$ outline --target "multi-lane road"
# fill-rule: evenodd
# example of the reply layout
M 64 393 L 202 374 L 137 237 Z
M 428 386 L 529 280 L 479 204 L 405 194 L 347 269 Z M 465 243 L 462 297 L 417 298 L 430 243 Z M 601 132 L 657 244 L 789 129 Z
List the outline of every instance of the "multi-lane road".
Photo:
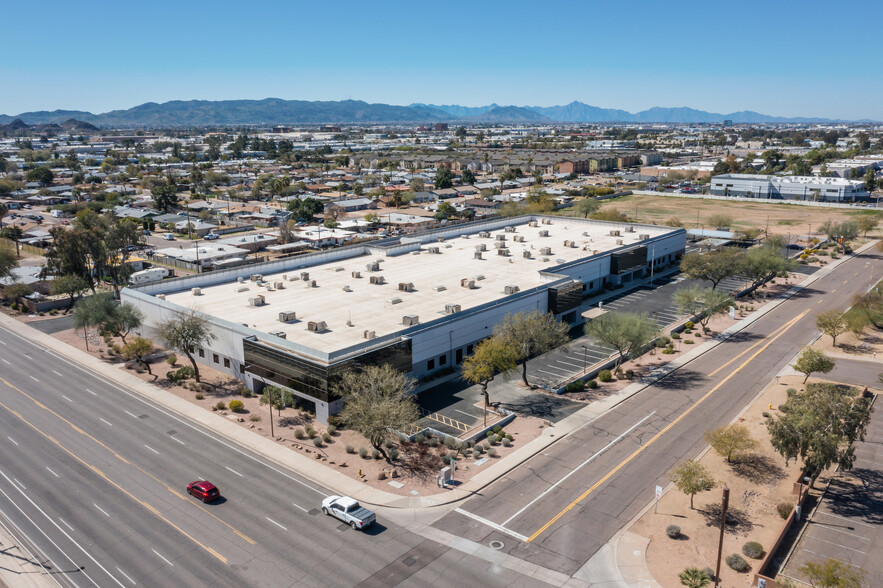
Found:
M 847 261 L 728 340 L 657 382 L 587 426 L 563 438 L 435 523 L 437 527 L 478 542 L 503 541 L 505 552 L 536 564 L 573 574 L 603 545 L 653 499 L 655 485 L 667 486 L 667 473 L 680 458 L 694 456 L 704 447 L 703 432 L 731 421 L 816 333 L 815 317 L 818 312 L 847 306 L 854 293 L 863 292 L 883 274 L 883 257 L 872 251 Z
M 426 539 L 383 520 L 366 532 L 358 532 L 319 512 L 320 500 L 331 492 L 219 438 L 210 432 L 74 365 L 4 328 L 0 330 L 0 520 L 34 557 L 33 571 L 44 565 L 48 581 L 61 586 L 426 586 L 440 581 L 454 585 L 537 586 L 537 581 Z M 208 478 L 220 487 L 225 500 L 207 506 L 186 495 L 187 482 Z

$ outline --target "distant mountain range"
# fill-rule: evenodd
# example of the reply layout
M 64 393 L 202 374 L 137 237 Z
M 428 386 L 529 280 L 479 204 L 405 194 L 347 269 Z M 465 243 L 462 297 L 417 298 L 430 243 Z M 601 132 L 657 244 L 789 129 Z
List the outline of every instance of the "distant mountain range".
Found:
M 352 100 L 338 101 L 308 101 L 269 98 L 261 100 L 172 101 L 161 104 L 150 102 L 128 109 L 95 114 L 89 112 L 66 110 L 27 112 L 12 116 L 0 114 L 0 125 L 7 125 L 18 119 L 28 125 L 62 124 L 72 119 L 101 127 L 182 127 L 251 124 L 259 125 L 282 124 L 311 124 L 330 123 L 347 124 L 452 122 L 459 123 L 540 123 L 563 122 L 589 123 L 618 122 L 645 123 L 720 123 L 727 119 L 737 123 L 801 123 L 842 121 L 822 118 L 800 117 L 791 118 L 770 116 L 750 111 L 718 114 L 685 107 L 669 108 L 656 107 L 636 113 L 615 109 L 605 109 L 575 101 L 563 106 L 502 106 L 495 104 L 479 107 L 452 105 L 413 104 L 402 106 Z

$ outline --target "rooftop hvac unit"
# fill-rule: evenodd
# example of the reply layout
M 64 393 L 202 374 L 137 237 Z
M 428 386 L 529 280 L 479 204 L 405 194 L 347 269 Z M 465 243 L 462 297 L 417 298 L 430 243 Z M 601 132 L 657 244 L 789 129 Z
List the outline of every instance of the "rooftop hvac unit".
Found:
M 317 283 L 316 280 L 308 280 L 306 284 L 306 287 L 309 288 L 313 288 L 317 287 Z
M 569 240 L 565 240 L 563 244 L 564 247 L 566 248 L 570 248 L 574 246 L 573 242 Z
M 367 271 L 372 272 L 376 272 L 380 270 L 380 267 L 379 262 L 375 261 L 366 265 L 366 267 Z
M 549 219 L 542 219 L 541 222 L 546 225 L 551 225 L 552 223 L 553 222 Z
M 255 307 L 259 307 L 265 305 L 265 299 L 263 295 L 259 295 L 248 298 L 248 302 L 249 306 Z
M 497 249 L 501 249 L 506 248 L 506 243 L 501 241 L 498 241 L 494 243 L 494 247 Z
M 385 283 L 385 280 L 383 276 L 371 276 L 369 280 L 370 284 L 381 285 Z
M 582 236 L 588 237 L 589 235 L 589 233 L 588 232 L 584 232 L 583 231 Z
M 419 319 L 418 315 L 405 315 L 403 317 L 402 324 L 406 326 L 413 326 L 419 324 Z
M 274 284 L 274 288 L 278 290 L 280 289 L 284 289 L 284 283 L 280 281 L 281 282 L 275 282 Z
M 474 254 L 474 259 L 480 260 L 483 259 L 482 256 L 482 252 L 480 251 L 475 251 Z
M 487 248 L 486 244 L 479 244 L 474 247 L 476 251 L 485 251 L 488 249 Z
M 344 271 L 346 269 L 343 267 L 336 267 L 332 270 L 336 272 Z
M 359 271 L 353 271 L 351 275 L 352 275 L 352 277 L 357 279 L 361 278 L 361 275 Z
M 282 323 L 286 323 L 291 322 L 296 320 L 296 311 L 283 311 L 278 314 L 278 321 Z
M 523 258 L 528 259 L 532 258 L 531 257 L 531 253 L 529 250 L 525 250 L 521 253 L 523 254 Z
M 478 275 L 474 276 L 474 278 L 475 280 L 480 281 L 485 279 L 485 276 L 483 275 Z
M 496 235 L 495 236 L 495 240 L 498 241 L 506 241 L 506 235 L 504 234 L 498 234 Z
M 542 230 L 540 231 L 539 232 L 539 237 L 548 237 L 549 235 L 549 231 L 547 230 Z
M 308 321 L 308 330 L 312 332 L 322 332 L 327 329 L 327 325 L 325 321 Z
M 551 248 L 549 247 L 544 247 L 539 250 L 539 254 L 542 255 L 551 255 Z
M 610 236 L 618 237 L 621 234 L 619 230 L 611 230 L 610 232 Z
M 481 238 L 489 238 L 490 236 L 490 232 L 484 231 L 478 233 Z
M 506 248 L 498 248 L 497 251 L 498 256 L 508 256 L 510 251 Z
M 513 241 L 518 242 L 524 242 L 524 236 L 520 235 L 516 235 L 514 236 L 513 237 Z
M 376 335 L 375 331 L 371 330 L 365 330 L 363 333 L 363 337 L 368 340 L 373 339 L 377 336 Z
M 437 242 L 443 242 L 445 241 L 445 237 L 444 236 L 440 236 L 438 237 L 437 238 Z
M 250 275 L 250 281 L 255 282 L 259 281 L 262 279 L 262 275 L 260 274 L 254 274 Z
M 285 339 L 288 337 L 284 331 L 279 331 L 277 332 L 272 332 L 269 334 L 283 339 Z
M 616 239 L 616 244 L 618 245 L 622 245 L 624 241 L 622 240 L 624 239 Z
M 311 278 L 309 278 L 309 273 L 307 272 L 301 272 L 300 275 L 300 279 L 303 281 L 307 281 Z
M 283 280 L 288 280 L 288 276 L 287 274 L 283 274 L 282 277 Z
M 350 286 L 348 285 L 344 285 L 341 289 L 345 292 L 351 292 L 352 290 Z
M 160 300 L 164 300 L 166 299 L 166 295 L 164 294 L 158 294 L 157 293 L 156 298 Z
M 599 250 L 595 249 L 596 250 L 592 250 L 592 254 L 595 255 L 597 255 L 599 252 Z
M 245 278 L 241 276 L 237 277 L 237 282 L 239 283 L 243 283 L 245 280 Z
M 528 224 L 529 227 L 537 227 L 538 225 L 539 224 L 535 221 L 530 221 Z
M 449 315 L 452 314 L 456 313 L 461 312 L 461 305 L 457 304 L 446 304 L 445 307 L 445 314 Z
M 446 290 L 446 286 L 442 285 L 437 285 L 433 287 L 434 290 L 438 292 L 444 291 Z
M 397 297 L 395 298 L 388 299 L 388 302 L 393 305 L 398 304 L 402 302 L 402 299 Z
M 475 287 L 475 280 L 467 278 L 463 278 L 460 282 L 461 287 L 463 287 L 469 289 L 474 289 Z
M 236 288 L 236 292 L 239 293 L 245 292 L 249 290 L 249 287 L 247 286 L 241 286 Z
M 441 252 L 439 247 L 430 247 L 428 248 L 427 249 L 428 253 L 433 254 L 440 254 Z
M 413 292 L 415 289 L 413 283 L 399 283 L 398 286 L 399 291 L 408 292 Z
M 509 295 L 514 294 L 520 291 L 519 287 L 515 285 L 509 285 L 504 287 L 504 294 Z
M 504 231 L 507 233 L 512 233 L 516 232 L 516 228 L 513 226 L 508 226 L 504 228 Z
M 627 232 L 635 232 L 635 228 L 632 226 L 630 225 L 625 228 L 626 233 Z
M 650 235 L 648 234 L 639 234 L 639 240 L 646 240 L 650 238 Z
M 193 287 L 195 288 L 191 288 L 191 294 L 194 296 L 199 296 L 203 293 L 201 293 L 201 288 L 197 287 Z

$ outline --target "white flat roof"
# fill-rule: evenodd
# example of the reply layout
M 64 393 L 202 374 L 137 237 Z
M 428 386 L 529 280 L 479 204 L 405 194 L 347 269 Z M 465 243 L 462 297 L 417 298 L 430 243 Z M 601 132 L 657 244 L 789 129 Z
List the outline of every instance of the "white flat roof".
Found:
M 639 244 L 639 234 L 649 234 L 651 238 L 672 232 L 672 228 L 639 225 L 631 232 L 625 232 L 626 225 L 561 217 L 535 227 L 517 223 L 515 233 L 507 233 L 502 229 L 490 231 L 489 239 L 475 234 L 420 245 L 420 251 L 394 256 L 364 254 L 300 269 L 262 275 L 270 289 L 247 280 L 243 284 L 233 281 L 201 287 L 201 296 L 193 296 L 185 284 L 186 290 L 166 293 L 166 301 L 206 313 L 268 333 L 285 332 L 286 339 L 321 351 L 330 352 L 364 342 L 363 331 L 372 330 L 379 337 L 405 330 L 404 315 L 417 315 L 421 324 L 444 316 L 445 304 L 460 304 L 463 311 L 506 297 L 504 287 L 513 285 L 524 291 L 561 278 L 557 276 L 543 276 L 540 272 L 562 264 L 621 247 L 616 239 L 623 239 L 624 245 Z M 495 246 L 497 235 L 504 235 L 510 256 L 498 255 Z M 328 329 L 322 333 L 308 332 L 308 321 L 325 321 Z M 295 312 L 298 322 L 284 323 L 278 321 L 279 312 Z M 249 306 L 249 299 L 259 294 L 265 297 L 267 305 L 256 307 Z M 459 284 L 462 278 L 474 279 L 476 288 L 466 289 Z M 482 260 L 474 259 L 477 245 L 486 245 Z M 381 270 L 376 272 L 367 271 L 366 265 L 379 260 Z M 300 272 L 308 272 L 316 287 L 300 280 Z M 414 292 L 399 291 L 399 283 L 413 284 Z M 370 277 L 383 276 L 384 285 L 370 284 Z M 540 248 L 551 247 L 551 255 L 540 255 Z M 610 236 L 611 229 L 621 229 L 621 237 Z M 438 247 L 440 254 L 428 253 L 429 247 Z M 575 247 L 564 247 L 564 240 L 575 242 Z M 271 288 L 277 281 L 285 284 L 282 289 Z M 522 257 L 525 249 L 533 254 L 530 259 Z M 539 237 L 540 231 L 549 231 L 549 237 Z M 515 236 L 524 237 L 524 242 L 512 241 Z M 353 272 L 360 272 L 360 278 L 353 277 Z M 297 281 L 284 280 L 284 275 Z

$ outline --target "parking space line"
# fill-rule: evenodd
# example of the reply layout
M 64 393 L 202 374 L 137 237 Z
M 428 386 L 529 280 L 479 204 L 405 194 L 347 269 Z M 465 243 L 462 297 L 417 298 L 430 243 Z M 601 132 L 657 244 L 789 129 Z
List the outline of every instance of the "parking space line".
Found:
M 820 510 L 816 513 L 832 517 L 852 523 L 861 525 L 866 526 L 870 528 L 876 528 L 875 526 L 859 521 L 849 518 L 838 515 L 833 514 L 823 510 Z
M 308 510 L 294 503 L 291 505 L 299 509 L 304 512 L 309 512 Z
M 806 538 L 810 539 L 814 539 L 818 541 L 833 545 L 865 555 L 866 552 L 856 549 L 834 542 L 825 540 L 818 537 L 814 535 L 810 535 Z
M 866 541 L 871 541 L 871 539 L 851 532 L 829 526 L 822 523 L 814 523 L 819 526 L 816 528 L 823 528 L 829 531 L 833 531 L 844 534 Z

